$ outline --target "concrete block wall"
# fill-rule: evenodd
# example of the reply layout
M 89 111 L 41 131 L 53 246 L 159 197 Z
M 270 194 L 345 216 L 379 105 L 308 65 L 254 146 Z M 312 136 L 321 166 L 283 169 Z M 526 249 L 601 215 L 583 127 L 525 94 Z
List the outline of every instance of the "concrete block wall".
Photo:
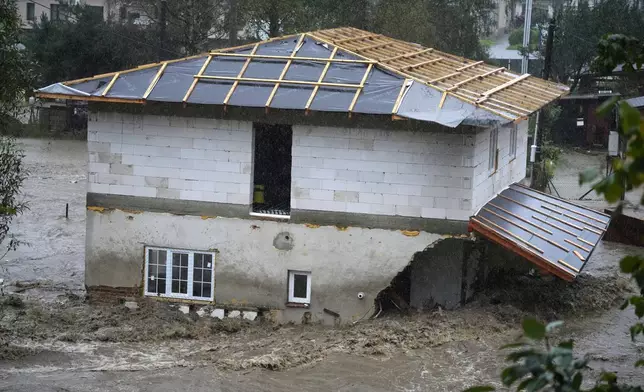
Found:
M 309 126 L 294 126 L 291 208 L 297 209 L 445 219 L 466 220 L 471 216 L 475 135 L 461 133 L 388 131 L 373 129 L 340 128 Z
M 526 177 L 527 153 L 528 120 L 517 123 L 517 138 L 516 157 L 510 156 L 510 141 L 511 129 L 516 125 L 512 124 L 499 128 L 497 147 L 499 151 L 499 160 L 496 172 L 489 169 L 489 151 L 491 128 L 477 133 L 474 158 L 474 172 L 473 213 L 477 212 L 480 208 L 502 190 L 511 184 L 521 180 Z
M 252 153 L 252 122 L 197 118 L 137 115 L 122 113 L 101 112 L 91 114 L 88 123 L 88 139 L 89 161 L 88 192 L 98 193 L 226 203 L 247 205 L 251 203 Z

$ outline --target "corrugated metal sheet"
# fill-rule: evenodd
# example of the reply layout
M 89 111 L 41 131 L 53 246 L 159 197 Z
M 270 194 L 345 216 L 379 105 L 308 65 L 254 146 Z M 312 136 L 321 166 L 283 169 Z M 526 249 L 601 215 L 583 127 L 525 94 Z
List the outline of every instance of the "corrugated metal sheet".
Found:
M 643 107 L 644 107 L 644 96 L 639 96 L 641 97 L 636 97 L 628 99 L 626 101 L 629 105 L 636 108 Z
M 610 222 L 610 216 L 522 186 L 514 184 L 486 204 L 470 221 L 470 229 L 499 244 L 521 255 L 545 270 L 570 282 L 581 272 L 596 246 L 606 231 Z

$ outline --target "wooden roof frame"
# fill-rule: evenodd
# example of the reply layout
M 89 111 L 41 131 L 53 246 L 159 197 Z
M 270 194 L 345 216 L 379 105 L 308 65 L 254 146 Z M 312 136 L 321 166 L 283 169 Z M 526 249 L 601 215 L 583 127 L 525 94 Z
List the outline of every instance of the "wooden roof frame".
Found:
M 144 65 L 132 69 L 64 82 L 67 87 L 97 79 L 112 78 L 99 96 L 83 96 L 37 93 L 42 98 L 57 98 L 93 101 L 145 103 L 169 64 L 179 61 L 204 58 L 204 63 L 184 95 L 183 104 L 187 104 L 194 89 L 201 80 L 214 79 L 234 81 L 223 103 L 225 109 L 239 83 L 273 83 L 274 87 L 265 105 L 267 111 L 280 84 L 313 85 L 314 89 L 306 105 L 305 112 L 309 110 L 320 86 L 355 89 L 355 95 L 347 111 L 350 116 L 371 71 L 374 66 L 396 74 L 404 79 L 401 94 L 392 114 L 396 115 L 407 81 L 412 80 L 440 91 L 442 95 L 439 107 L 442 107 L 448 95 L 509 120 L 516 120 L 532 113 L 548 103 L 568 93 L 567 88 L 529 75 L 517 75 L 503 68 L 494 67 L 483 62 L 470 60 L 411 43 L 353 28 L 336 28 L 272 38 L 264 41 L 218 50 L 195 56 Z M 107 96 L 111 89 L 121 75 L 154 67 L 160 67 L 154 78 L 146 89 L 142 99 L 122 99 Z M 366 69 L 364 77 L 359 84 L 339 83 L 324 83 L 326 72 L 333 63 L 365 64 Z M 333 52 L 341 51 L 353 55 L 358 59 L 341 59 L 332 55 L 327 58 L 307 57 L 297 57 L 297 51 L 303 40 L 307 37 L 334 47 Z M 285 65 L 282 73 L 278 79 L 247 78 L 243 74 L 251 62 L 256 59 L 283 61 Z M 324 69 L 317 82 L 290 80 L 283 79 L 292 63 L 299 61 L 324 63 Z M 237 77 L 208 76 L 204 73 L 214 57 L 231 57 L 245 60 Z M 290 56 L 262 55 L 255 54 L 259 46 L 265 43 L 298 37 L 295 48 Z M 252 49 L 250 53 L 230 53 L 240 49 Z

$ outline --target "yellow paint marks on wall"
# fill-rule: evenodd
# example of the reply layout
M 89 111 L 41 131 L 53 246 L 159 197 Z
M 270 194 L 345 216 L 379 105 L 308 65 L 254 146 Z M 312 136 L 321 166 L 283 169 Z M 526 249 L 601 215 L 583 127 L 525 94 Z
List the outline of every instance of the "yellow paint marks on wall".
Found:
M 218 217 L 216 216 L 212 216 L 202 215 L 201 218 L 203 220 L 214 219 Z
M 88 206 L 87 205 L 87 210 L 93 211 L 101 213 L 105 211 L 105 209 L 104 207 Z
M 336 229 L 339 231 L 346 231 L 348 230 L 348 226 L 336 226 Z
M 411 230 L 401 230 L 401 233 L 406 236 L 411 237 L 415 237 L 419 235 L 420 233 L 419 231 Z
M 144 212 L 142 211 L 137 210 L 123 209 L 119 209 L 123 212 L 131 214 L 141 214 Z
M 315 229 L 320 227 L 320 225 L 318 224 L 314 224 L 306 223 L 305 226 L 309 228 Z

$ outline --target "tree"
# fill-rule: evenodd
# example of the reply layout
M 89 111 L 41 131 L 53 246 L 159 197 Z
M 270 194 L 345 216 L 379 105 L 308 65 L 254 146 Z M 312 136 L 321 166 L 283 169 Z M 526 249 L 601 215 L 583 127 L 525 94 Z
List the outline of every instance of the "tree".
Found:
M 25 36 L 24 41 L 26 47 L 41 71 L 39 86 L 66 80 L 81 78 L 128 68 L 147 63 L 156 61 L 158 47 L 151 29 L 128 24 L 121 24 L 103 20 L 102 15 L 98 15 L 85 7 L 76 6 L 71 9 L 72 15 L 69 20 L 51 21 L 44 15 Z
M 581 75 L 589 71 L 591 64 L 597 53 L 597 42 L 605 35 L 609 33 L 622 33 L 632 35 L 638 38 L 644 38 L 644 12 L 629 0 L 603 0 L 590 7 L 587 1 L 580 0 L 577 7 L 569 6 L 559 8 L 556 14 L 557 26 L 554 42 L 552 57 L 552 78 L 559 82 L 569 84 L 573 93 L 577 88 Z
M 0 134 L 4 134 L 16 111 L 24 100 L 25 92 L 30 91 L 33 85 L 34 75 L 31 64 L 19 43 L 20 19 L 14 0 L 0 0 L 0 81 Z M 9 230 L 10 224 L 15 216 L 21 213 L 27 208 L 26 203 L 17 200 L 26 173 L 22 167 L 22 161 L 23 155 L 13 139 L 5 136 L 0 136 L 0 244 L 8 239 L 7 251 L 14 249 L 18 246 L 19 242 L 11 237 Z
M 585 357 L 575 358 L 572 339 L 553 343 L 552 332 L 563 323 L 559 321 L 545 325 L 534 319 L 525 319 L 522 324 L 524 336 L 520 341 L 502 347 L 511 351 L 505 359 L 512 364 L 501 372 L 501 382 L 509 388 L 517 383 L 517 390 L 570 392 L 579 391 L 606 392 L 643 392 L 643 387 L 618 383 L 617 374 L 604 371 L 591 389 L 582 389 L 583 380 L 588 361 Z M 627 141 L 627 149 L 624 157 L 613 161 L 613 173 L 607 177 L 598 179 L 597 171 L 589 170 L 580 174 L 580 183 L 593 182 L 593 188 L 609 202 L 613 203 L 618 202 L 622 193 L 640 187 L 644 184 L 644 119 L 637 110 L 622 101 L 617 107 L 620 124 L 619 131 L 620 137 Z M 598 54 L 593 67 L 600 72 L 609 73 L 619 64 L 624 64 L 626 70 L 640 69 L 644 61 L 644 43 L 637 38 L 620 35 L 611 35 L 603 38 L 598 47 Z M 621 271 L 630 275 L 639 288 L 639 293 L 630 297 L 623 305 L 622 309 L 632 306 L 639 321 L 630 328 L 631 336 L 634 341 L 639 335 L 644 335 L 644 324 L 641 320 L 644 316 L 644 255 L 628 255 L 619 262 Z M 606 112 L 613 109 L 618 100 L 612 100 L 602 105 L 600 112 Z M 481 386 L 468 389 L 469 392 L 495 390 L 491 387 Z M 644 366 L 644 359 L 640 359 L 634 366 Z M 644 196 L 639 203 L 644 206 Z M 621 204 L 618 204 L 617 212 L 621 209 Z
M 155 32 L 160 23 L 161 7 L 165 2 L 166 12 L 166 30 L 167 42 L 163 42 L 163 47 L 170 48 L 183 54 L 188 55 L 196 54 L 208 49 L 209 39 L 223 39 L 230 33 L 234 33 L 236 40 L 236 24 L 230 19 L 231 13 L 236 13 L 236 7 L 237 0 L 184 0 L 180 1 L 138 0 L 131 0 L 131 5 L 142 10 L 146 17 L 152 21 L 151 33 Z
M 493 1 L 486 0 L 381 0 L 374 11 L 374 30 L 386 35 L 408 41 L 415 42 L 464 57 L 479 59 L 487 57 L 486 49 L 480 44 L 480 38 L 489 32 Z

